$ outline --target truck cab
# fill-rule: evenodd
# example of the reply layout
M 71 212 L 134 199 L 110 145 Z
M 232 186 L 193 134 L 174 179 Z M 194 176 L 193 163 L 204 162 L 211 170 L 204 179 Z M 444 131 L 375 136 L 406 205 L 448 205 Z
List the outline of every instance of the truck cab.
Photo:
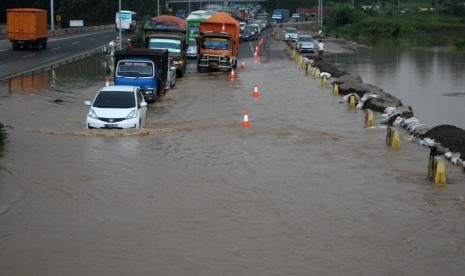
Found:
M 114 81 L 115 85 L 130 85 L 140 87 L 141 92 L 147 102 L 153 102 L 163 93 L 166 86 L 168 70 L 168 52 L 160 50 L 152 51 L 132 49 L 134 50 L 119 50 L 115 51 L 115 60 Z

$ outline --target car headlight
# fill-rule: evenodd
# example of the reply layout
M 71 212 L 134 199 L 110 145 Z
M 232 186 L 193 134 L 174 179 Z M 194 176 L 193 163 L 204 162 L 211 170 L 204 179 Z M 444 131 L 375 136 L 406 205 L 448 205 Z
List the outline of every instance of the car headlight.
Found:
M 88 113 L 88 117 L 90 117 L 96 119 L 98 118 L 96 114 L 93 109 L 90 109 Z
M 131 111 L 126 118 L 126 119 L 130 119 L 137 118 L 138 114 L 138 110 L 136 109 L 135 109 Z

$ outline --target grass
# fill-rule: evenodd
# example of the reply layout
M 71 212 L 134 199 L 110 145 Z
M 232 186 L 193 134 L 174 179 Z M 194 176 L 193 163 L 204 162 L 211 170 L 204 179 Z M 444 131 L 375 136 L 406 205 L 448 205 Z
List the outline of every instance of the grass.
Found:
M 427 12 L 414 12 L 412 13 L 397 15 L 387 15 L 387 14 L 363 16 L 356 23 L 339 28 L 337 31 L 343 37 L 363 43 L 370 44 L 377 41 L 387 39 L 394 39 L 399 41 L 404 44 L 425 45 L 443 45 L 454 44 L 454 42 L 461 39 L 465 39 L 465 24 L 462 23 L 459 18 L 439 13 Z

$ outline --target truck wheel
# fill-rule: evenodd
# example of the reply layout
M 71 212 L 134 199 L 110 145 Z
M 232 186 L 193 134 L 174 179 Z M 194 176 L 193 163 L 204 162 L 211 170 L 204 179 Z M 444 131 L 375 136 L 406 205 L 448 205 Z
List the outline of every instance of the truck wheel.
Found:
M 181 71 L 176 71 L 176 75 L 178 78 L 182 78 L 184 74 L 184 70 L 179 70 Z
M 197 66 L 197 69 L 198 73 L 206 73 L 208 71 L 208 67 Z
M 42 48 L 45 49 L 46 49 L 47 45 L 47 41 L 42 41 Z

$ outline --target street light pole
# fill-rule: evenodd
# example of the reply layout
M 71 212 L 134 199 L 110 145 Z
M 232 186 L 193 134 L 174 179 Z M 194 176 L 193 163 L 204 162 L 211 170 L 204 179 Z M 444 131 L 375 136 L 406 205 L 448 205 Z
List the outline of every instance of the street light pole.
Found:
M 54 16 L 54 0 L 50 0 L 50 12 L 51 26 L 51 30 L 54 30 L 54 19 L 55 21 Z
M 119 0 L 119 11 L 118 15 L 119 25 L 119 39 L 120 37 L 119 42 L 118 49 L 121 50 L 122 48 L 123 39 L 122 35 L 121 24 L 121 0 Z

